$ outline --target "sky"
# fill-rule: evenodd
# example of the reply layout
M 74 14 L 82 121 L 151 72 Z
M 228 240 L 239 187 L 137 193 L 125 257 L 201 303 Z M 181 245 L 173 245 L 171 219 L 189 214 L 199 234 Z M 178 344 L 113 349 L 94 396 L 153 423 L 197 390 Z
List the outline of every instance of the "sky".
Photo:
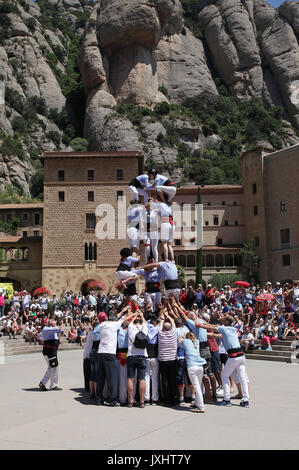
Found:
M 272 6 L 277 7 L 283 3 L 285 1 L 283 0 L 267 0 Z

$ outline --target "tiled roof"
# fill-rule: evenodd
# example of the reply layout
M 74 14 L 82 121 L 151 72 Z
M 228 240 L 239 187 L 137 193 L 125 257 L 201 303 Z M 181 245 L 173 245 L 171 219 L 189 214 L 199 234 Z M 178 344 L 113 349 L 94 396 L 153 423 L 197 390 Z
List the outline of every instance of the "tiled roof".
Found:
M 18 203 L 14 204 L 0 204 L 0 210 L 9 209 L 42 209 L 44 205 L 43 203 L 31 203 L 33 204 L 27 203 Z
M 61 158 L 70 157 L 74 158 L 75 157 L 79 158 L 84 157 L 120 157 L 124 156 L 131 157 L 143 157 L 143 155 L 138 152 L 134 151 L 119 151 L 117 152 L 44 152 L 42 156 L 41 157 L 42 159 L 49 158 Z

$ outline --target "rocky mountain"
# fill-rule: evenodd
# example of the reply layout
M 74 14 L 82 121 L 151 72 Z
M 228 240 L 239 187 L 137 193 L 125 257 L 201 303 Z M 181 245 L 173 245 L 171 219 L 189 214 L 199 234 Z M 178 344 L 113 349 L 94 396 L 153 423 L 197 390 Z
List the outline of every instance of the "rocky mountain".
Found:
M 299 2 L 287 0 L 277 10 L 263 0 L 124 0 L 102 0 L 97 2 L 81 0 L 0 1 L 0 78 L 5 84 L 5 105 L 0 106 L 0 189 L 11 183 L 26 193 L 37 195 L 42 172 L 38 156 L 42 150 L 84 149 L 87 144 L 90 150 L 139 150 L 145 154 L 147 165 L 154 165 L 178 181 L 201 181 L 207 183 L 238 182 L 240 178 L 239 154 L 245 146 L 252 145 L 259 139 L 268 140 L 276 149 L 299 142 Z

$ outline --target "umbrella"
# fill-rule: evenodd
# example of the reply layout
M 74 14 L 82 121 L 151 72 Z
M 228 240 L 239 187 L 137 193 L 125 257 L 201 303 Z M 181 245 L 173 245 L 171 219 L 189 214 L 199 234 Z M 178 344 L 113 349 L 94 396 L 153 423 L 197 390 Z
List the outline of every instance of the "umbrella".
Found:
M 242 287 L 246 288 L 250 287 L 250 284 L 248 282 L 242 281 L 235 281 L 234 284 L 240 287 Z
M 267 301 L 271 301 L 275 299 L 275 296 L 273 294 L 265 293 L 266 294 L 261 294 L 256 297 L 256 301 L 260 302 Z

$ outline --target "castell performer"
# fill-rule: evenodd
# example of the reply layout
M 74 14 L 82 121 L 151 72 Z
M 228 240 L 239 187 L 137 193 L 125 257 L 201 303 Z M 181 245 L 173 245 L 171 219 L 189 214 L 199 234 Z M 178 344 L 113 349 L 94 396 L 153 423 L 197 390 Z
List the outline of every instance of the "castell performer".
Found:
M 129 189 L 133 196 L 133 201 L 138 201 L 140 195 L 144 197 L 144 202 L 146 203 L 148 202 L 148 198 L 149 182 L 149 175 L 145 173 L 136 177 L 131 181 L 129 185 Z
M 174 222 L 173 217 L 172 206 L 171 208 L 172 203 L 162 202 L 160 194 L 156 197 L 158 198 L 157 204 L 158 208 L 158 215 L 159 213 L 161 223 L 160 228 L 160 233 L 164 256 L 165 260 L 173 261 L 174 257 L 173 249 L 171 245 L 173 240 L 174 232 Z M 165 197 L 166 201 L 168 199 L 168 195 L 166 193 Z
M 131 256 L 131 250 L 128 248 L 123 248 L 120 252 L 121 258 L 120 263 L 116 271 L 116 277 L 119 283 L 125 287 L 124 295 L 128 296 L 132 296 L 136 295 L 136 288 L 135 283 L 131 281 L 131 285 L 132 286 L 128 287 L 122 283 L 132 277 L 131 267 L 134 263 L 138 263 L 140 259 L 140 256 Z M 135 280 L 137 280 L 139 276 L 135 276 Z
M 42 391 L 47 391 L 46 384 L 50 379 L 50 386 L 49 390 L 61 390 L 58 387 L 58 361 L 57 354 L 59 343 L 58 335 L 63 334 L 63 331 L 56 327 L 56 322 L 52 320 L 48 320 L 48 326 L 45 326 L 39 336 L 43 342 L 43 355 L 45 360 L 47 364 L 47 369 L 45 374 L 42 380 L 40 381 L 39 386 Z
M 143 205 L 142 205 L 137 201 L 134 200 L 130 202 L 131 205 L 128 210 L 128 219 L 127 236 L 129 248 L 134 252 L 138 253 L 139 251 L 140 240 L 140 236 L 142 225 L 142 216 L 144 209 Z
M 166 177 L 158 173 L 157 170 L 153 169 L 148 172 L 148 176 L 149 180 L 148 189 L 150 189 L 151 185 L 153 189 L 155 188 L 158 193 L 162 196 L 162 200 L 167 194 L 168 198 L 168 202 L 172 200 L 176 194 L 176 188 L 174 182 L 173 182 Z M 165 199 L 162 201 L 165 202 Z
M 245 366 L 246 362 L 245 356 L 240 346 L 240 345 L 236 330 L 232 325 L 234 318 L 229 315 L 225 315 L 223 321 L 223 326 L 210 325 L 206 323 L 200 325 L 200 328 L 209 329 L 213 330 L 222 335 L 222 339 L 223 345 L 227 352 L 228 358 L 221 375 L 223 386 L 224 396 L 222 401 L 217 402 L 218 405 L 231 407 L 230 394 L 230 385 L 229 378 L 233 373 L 237 374 L 242 388 L 242 392 L 243 396 L 239 406 L 247 408 L 249 407 L 249 399 L 248 380 Z
M 158 244 L 159 240 L 158 221 L 158 206 L 155 201 L 156 191 L 151 190 L 149 194 L 149 202 L 145 206 L 145 210 L 144 214 L 146 219 L 144 225 L 145 225 L 144 236 L 145 257 L 146 261 L 152 253 L 154 258 L 157 263 L 158 261 Z
M 149 303 L 155 311 L 158 311 L 161 300 L 162 294 L 160 288 L 161 273 L 158 272 L 157 268 L 150 271 L 143 269 L 137 269 L 133 272 L 140 276 L 143 276 L 145 280 L 145 304 Z M 148 264 L 151 264 L 155 263 L 155 259 L 152 255 L 148 260 Z
M 161 276 L 161 280 L 163 280 L 165 289 L 165 298 L 168 299 L 170 295 L 178 299 L 181 291 L 180 283 L 178 277 L 178 271 L 174 261 L 168 261 L 163 261 L 156 263 L 147 264 L 140 269 L 142 269 L 150 271 L 156 268 L 157 272 Z

